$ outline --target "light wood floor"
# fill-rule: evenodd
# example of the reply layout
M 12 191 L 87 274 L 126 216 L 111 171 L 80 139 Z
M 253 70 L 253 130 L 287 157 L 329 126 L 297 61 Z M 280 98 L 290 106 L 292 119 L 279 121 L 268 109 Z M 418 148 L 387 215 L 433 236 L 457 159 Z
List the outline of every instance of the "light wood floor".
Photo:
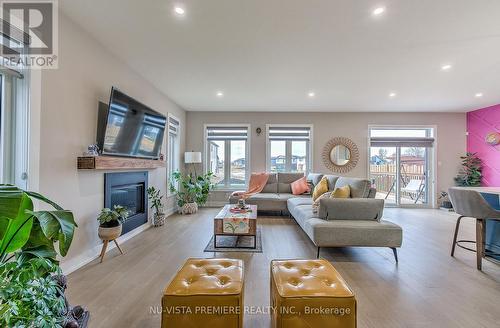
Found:
M 499 327 L 500 317 L 500 266 L 484 260 L 483 273 L 475 269 L 475 253 L 457 249 L 455 258 L 450 257 L 449 253 L 456 215 L 439 210 L 405 209 L 386 209 L 385 218 L 401 225 L 404 230 L 403 245 L 399 252 L 400 260 L 396 266 L 390 249 L 358 248 L 322 249 L 322 257 L 329 259 L 354 290 L 358 303 L 358 327 L 388 328 L 393 327 Z M 83 304 L 91 311 L 90 327 L 160 327 L 160 315 L 150 314 L 150 308 L 159 306 L 163 289 L 187 257 L 213 257 L 213 253 L 203 253 L 212 233 L 212 219 L 218 209 L 202 209 L 197 215 L 187 216 L 174 215 L 168 218 L 165 227 L 151 228 L 122 245 L 125 255 L 121 255 L 115 250 L 108 253 L 104 263 L 93 262 L 70 275 L 67 293 L 72 304 Z M 258 220 L 262 230 L 263 253 L 218 253 L 217 257 L 230 257 L 243 259 L 245 263 L 245 305 L 258 306 L 269 306 L 269 263 L 271 259 L 284 258 L 315 258 L 315 247 L 291 218 L 265 217 Z M 268 315 L 245 315 L 245 327 L 270 327 Z M 474 239 L 474 224 L 464 218 L 462 237 Z

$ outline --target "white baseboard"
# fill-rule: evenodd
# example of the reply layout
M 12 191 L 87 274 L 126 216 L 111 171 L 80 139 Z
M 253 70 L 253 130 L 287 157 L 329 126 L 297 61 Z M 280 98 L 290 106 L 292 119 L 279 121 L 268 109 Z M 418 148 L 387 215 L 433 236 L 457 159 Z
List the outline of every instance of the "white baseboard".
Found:
M 66 261 L 61 262 L 60 266 L 64 274 L 67 275 L 75 271 L 99 257 L 102 246 L 102 243 L 99 244 Z M 149 222 L 140 226 L 124 235 L 120 236 L 117 240 L 120 245 L 139 234 L 152 227 L 152 224 Z M 166 217 L 170 216 L 176 212 L 176 208 L 173 207 L 166 210 L 165 213 Z M 113 243 L 109 243 L 107 249 L 106 253 L 116 248 L 116 245 Z
M 177 206 L 169 208 L 165 211 L 165 216 L 168 217 L 176 213 L 177 211 Z

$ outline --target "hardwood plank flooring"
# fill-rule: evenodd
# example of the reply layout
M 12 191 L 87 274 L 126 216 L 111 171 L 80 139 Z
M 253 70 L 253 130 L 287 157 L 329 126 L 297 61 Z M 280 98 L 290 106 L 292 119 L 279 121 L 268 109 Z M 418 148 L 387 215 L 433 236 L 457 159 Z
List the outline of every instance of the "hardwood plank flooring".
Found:
M 450 250 L 456 218 L 455 214 L 439 210 L 390 208 L 385 210 L 385 218 L 403 226 L 403 245 L 399 252 L 399 264 L 394 263 L 392 252 L 389 248 L 352 248 L 322 249 L 321 256 L 333 263 L 355 292 L 358 303 L 358 327 L 440 327 L 497 327 L 500 320 L 500 265 L 483 260 L 483 271 L 476 271 L 475 254 L 458 248 L 453 259 L 450 255 Z M 188 257 L 213 257 L 214 253 L 204 253 L 203 250 L 212 236 L 213 218 L 219 209 L 204 209 L 195 215 L 187 216 L 176 215 L 169 217 L 163 227 L 149 229 L 123 244 L 124 256 L 115 249 L 107 254 L 103 264 L 96 260 L 69 275 L 67 295 L 72 304 L 84 304 L 91 312 L 90 327 L 160 327 L 160 316 L 150 310 L 159 307 L 163 289 Z M 317 250 L 293 219 L 282 217 L 259 217 L 262 234 L 263 253 L 217 253 L 217 257 L 229 257 L 243 259 L 245 263 L 245 306 L 269 306 L 269 263 L 271 259 L 286 258 L 314 258 Z M 268 314 L 245 314 L 244 327 L 271 327 Z M 475 225 L 473 219 L 463 219 L 459 239 L 475 239 Z

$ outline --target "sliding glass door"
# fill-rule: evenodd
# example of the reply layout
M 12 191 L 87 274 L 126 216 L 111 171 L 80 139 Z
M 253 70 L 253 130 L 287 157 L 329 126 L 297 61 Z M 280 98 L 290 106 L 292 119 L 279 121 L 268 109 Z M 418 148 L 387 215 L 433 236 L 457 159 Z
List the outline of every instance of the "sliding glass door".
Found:
M 400 150 L 399 171 L 400 189 L 400 196 L 399 198 L 400 204 L 421 204 L 425 205 L 429 204 L 428 196 L 429 184 L 428 178 L 429 174 L 429 166 L 427 152 L 427 148 L 423 147 L 401 147 Z
M 401 127 L 379 128 L 370 128 L 370 156 L 369 175 L 377 190 L 376 198 L 385 199 L 387 205 L 400 206 L 414 206 L 429 207 L 433 205 L 433 178 L 432 164 L 434 144 L 434 128 L 413 128 Z

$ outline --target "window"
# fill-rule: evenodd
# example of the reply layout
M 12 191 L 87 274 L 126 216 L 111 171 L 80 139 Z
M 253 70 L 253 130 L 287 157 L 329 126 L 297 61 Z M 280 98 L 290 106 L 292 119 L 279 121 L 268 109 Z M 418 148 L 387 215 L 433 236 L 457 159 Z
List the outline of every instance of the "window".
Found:
M 4 32 L 9 31 L 9 34 L 4 33 L 0 39 L 0 46 L 8 48 L 15 44 L 16 50 L 10 49 L 12 55 L 5 57 L 0 57 L 0 174 L 0 183 L 4 183 L 13 184 L 23 189 L 28 189 L 29 130 L 30 124 L 29 98 L 30 73 L 26 66 L 22 64 L 28 51 L 27 46 L 19 51 L 19 47 L 28 45 L 25 42 L 29 36 L 23 33 L 17 28 L 13 26 L 9 26 L 8 22 L 2 20 Z
M 11 69 L 4 69 L 0 67 L 0 173 L 0 183 L 6 183 L 13 184 L 24 189 L 28 189 L 28 144 L 29 130 L 28 77 Z
M 432 161 L 434 149 L 434 128 L 428 127 L 406 127 L 376 127 L 370 128 L 369 171 L 370 177 L 377 190 L 376 198 L 385 199 L 386 203 L 396 205 L 428 206 L 433 203 L 433 178 Z
M 180 167 L 180 140 L 179 136 L 180 132 L 180 123 L 178 119 L 168 114 L 168 139 L 167 144 L 168 148 L 167 153 L 168 153 L 167 157 L 168 163 L 167 169 L 168 179 L 170 179 L 172 173 L 178 171 Z
M 273 172 L 300 172 L 309 173 L 311 166 L 311 154 L 312 126 L 308 125 L 292 125 L 288 126 L 282 125 L 267 125 L 267 170 Z
M 245 125 L 233 126 L 216 125 L 212 126 L 206 126 L 205 131 L 206 171 L 214 173 L 214 182 L 217 188 L 228 189 L 244 188 L 249 175 L 249 164 L 247 160 L 249 157 L 249 149 L 248 145 L 249 133 L 248 135 L 249 126 Z

